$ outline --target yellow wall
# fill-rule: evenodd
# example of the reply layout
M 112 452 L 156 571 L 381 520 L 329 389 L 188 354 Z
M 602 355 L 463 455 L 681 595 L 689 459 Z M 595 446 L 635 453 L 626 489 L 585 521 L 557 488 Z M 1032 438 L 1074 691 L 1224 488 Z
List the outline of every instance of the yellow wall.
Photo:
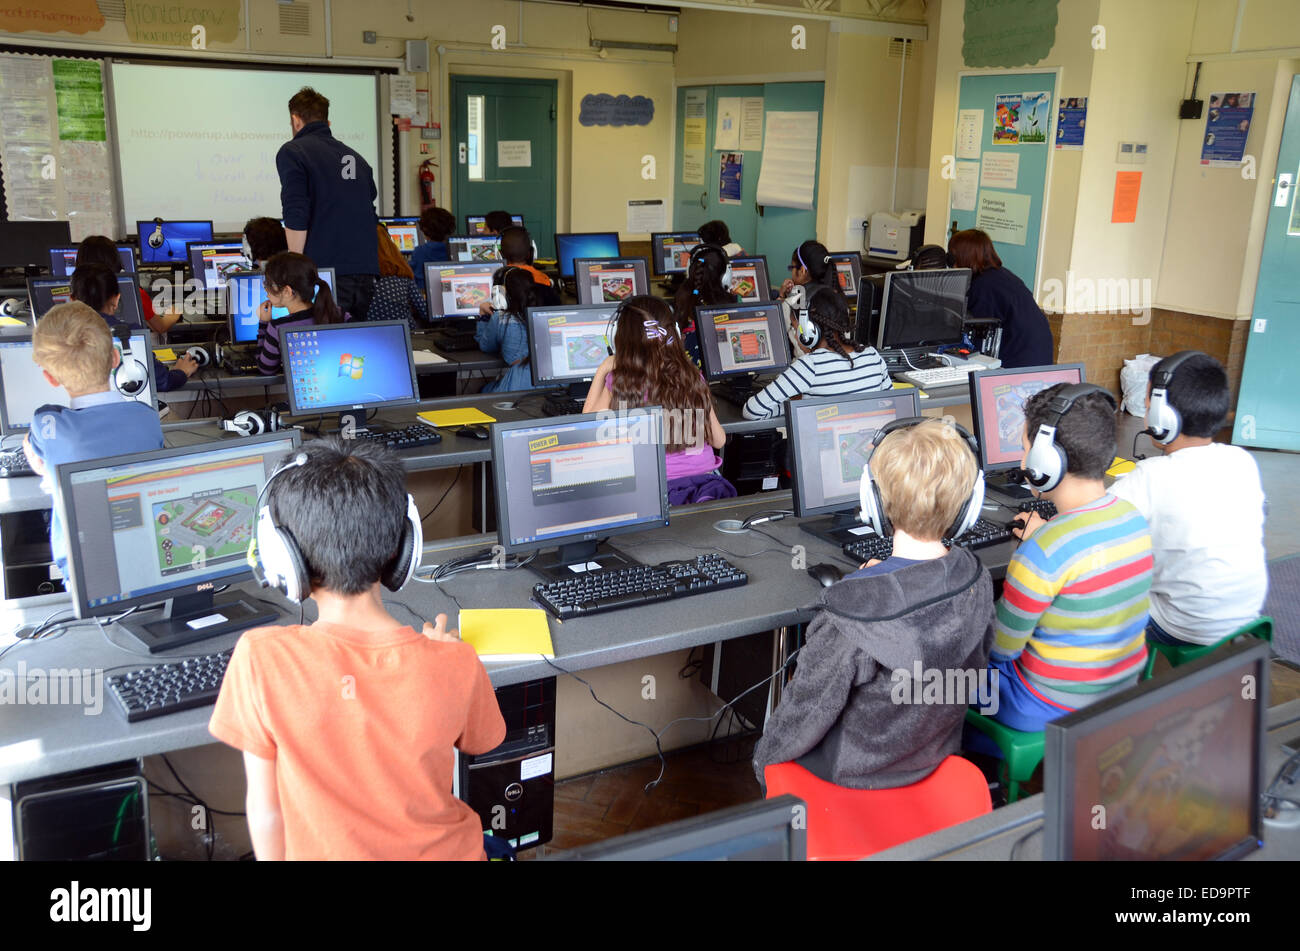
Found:
M 825 71 L 829 30 L 827 22 L 729 12 L 684 9 L 681 14 L 677 43 L 676 71 L 678 84 L 683 85 L 699 81 L 762 82 L 794 81 L 798 79 L 821 79 Z M 796 50 L 791 48 L 791 27 L 801 23 L 806 27 L 807 50 Z

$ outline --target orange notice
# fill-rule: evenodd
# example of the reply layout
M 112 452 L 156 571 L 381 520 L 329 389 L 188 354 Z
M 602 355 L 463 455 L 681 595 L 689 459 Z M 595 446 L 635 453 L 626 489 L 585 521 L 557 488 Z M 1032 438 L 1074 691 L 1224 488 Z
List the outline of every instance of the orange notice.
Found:
M 94 0 L 44 0 L 39 4 L 12 4 L 0 9 L 0 30 L 15 33 L 32 31 L 50 33 L 62 31 L 79 35 L 100 30 L 104 27 L 105 20 Z
M 1120 171 L 1116 173 L 1111 223 L 1135 223 L 1141 183 L 1142 173 L 1138 171 Z

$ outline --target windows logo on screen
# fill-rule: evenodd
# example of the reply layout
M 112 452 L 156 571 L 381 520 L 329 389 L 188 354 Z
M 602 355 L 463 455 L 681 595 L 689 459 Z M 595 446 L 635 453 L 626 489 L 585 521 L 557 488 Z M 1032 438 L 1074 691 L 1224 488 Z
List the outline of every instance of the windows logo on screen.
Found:
M 338 376 L 344 378 L 350 378 L 354 380 L 360 380 L 363 374 L 364 362 L 364 356 L 354 356 L 344 352 L 340 357 Z

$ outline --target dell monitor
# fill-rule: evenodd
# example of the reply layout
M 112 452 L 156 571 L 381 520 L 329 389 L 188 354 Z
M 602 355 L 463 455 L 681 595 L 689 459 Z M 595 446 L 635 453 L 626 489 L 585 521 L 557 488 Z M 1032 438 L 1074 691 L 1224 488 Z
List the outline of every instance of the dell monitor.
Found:
M 429 319 L 443 327 L 464 323 L 467 330 L 480 317 L 480 305 L 490 302 L 494 276 L 502 266 L 496 262 L 463 264 L 428 263 L 425 267 Z M 445 318 L 462 318 L 449 321 Z
M 408 405 L 418 401 L 418 385 L 411 350 L 410 329 L 406 320 L 282 327 L 281 348 L 290 412 L 293 416 L 337 413 L 341 428 L 355 432 L 365 432 L 364 410 Z
M 970 402 L 974 434 L 979 444 L 981 467 L 989 480 L 989 486 L 1006 495 L 1020 499 L 1030 498 L 1031 493 L 1011 480 L 1019 474 L 1024 452 L 1022 437 L 1025 424 L 1024 404 L 1033 395 L 1057 383 L 1077 384 L 1084 381 L 1084 364 L 1075 363 L 1049 366 L 977 371 L 969 374 Z
M 242 242 L 227 242 L 198 241 L 187 244 L 187 255 L 192 276 L 208 291 L 225 288 L 229 276 L 232 272 L 249 270 L 252 264 L 244 254 Z
M 69 398 L 64 388 L 50 384 L 34 360 L 31 333 L 26 332 L 19 334 L 6 334 L 0 338 L 0 434 L 7 436 L 28 432 L 36 410 L 45 405 L 69 406 Z M 136 329 L 128 331 L 127 348 L 123 347 L 120 333 L 113 335 L 113 344 L 120 354 L 122 363 L 134 360 L 144 369 L 145 382 L 138 391 L 129 395 L 118 390 L 123 399 L 131 399 L 155 407 L 154 378 L 148 332 Z
M 530 352 L 530 366 L 534 386 L 567 385 L 571 398 L 578 399 L 585 397 L 590 382 L 597 369 L 611 352 L 614 332 L 611 322 L 618 305 L 614 303 L 589 305 L 528 308 L 528 336 Z
M 79 249 L 79 245 L 63 245 L 49 248 L 50 266 L 51 277 L 65 279 L 69 278 L 75 269 L 77 253 Z M 121 271 L 128 273 L 135 273 L 136 267 L 133 248 L 128 245 L 117 245 Z
M 691 251 L 702 242 L 697 232 L 674 232 L 670 233 L 651 233 L 652 253 L 652 265 L 655 276 L 663 276 L 686 273 L 689 264 Z
M 761 303 L 772 299 L 770 284 L 765 256 L 734 257 L 729 261 L 733 278 L 731 290 L 739 299 L 741 303 Z
M 300 445 L 297 431 L 242 438 L 59 465 L 57 475 L 69 542 L 70 589 L 77 618 L 117 615 L 131 608 L 144 609 L 119 622 L 153 653 L 274 621 L 277 612 L 237 592 L 213 597 L 216 591 L 251 578 L 248 554 L 254 530 L 258 497 L 275 468 Z
M 488 235 L 488 231 L 485 215 L 466 215 L 465 218 L 467 233 L 472 236 L 481 236 Z M 524 220 L 522 216 L 511 214 L 511 222 L 513 226 L 524 227 Z
M 385 226 L 393 243 L 404 255 L 409 255 L 424 241 L 419 229 L 419 221 L 418 217 L 379 218 L 380 223 Z
M 800 523 L 803 529 L 838 546 L 871 532 L 857 517 L 862 473 L 868 457 L 878 441 L 880 431 L 891 422 L 920 415 L 915 388 L 881 393 L 786 401 L 785 417 L 790 449 L 794 513 L 801 518 L 829 514 L 831 519 L 813 519 Z
M 40 278 L 28 278 L 28 289 L 33 321 L 38 319 L 54 306 L 72 300 L 70 279 Z M 135 274 L 117 274 L 118 302 L 116 314 L 118 320 L 132 328 L 144 327 L 139 290 Z
M 876 347 L 881 351 L 894 351 L 956 344 L 962 342 L 962 331 L 966 313 L 966 296 L 971 277 L 970 269 L 941 269 L 892 271 L 886 274 L 881 305 L 880 328 Z
M 757 374 L 780 370 L 788 365 L 787 321 L 781 301 L 767 302 L 698 309 L 696 313 L 696 327 L 706 378 L 710 381 L 725 381 L 732 400 L 742 403 L 756 392 L 755 382 Z
M 173 221 L 156 218 L 149 220 L 137 220 L 137 233 L 139 238 L 140 258 L 142 264 L 185 264 L 188 260 L 187 247 L 189 243 L 198 241 L 209 242 L 213 241 L 213 228 L 211 220 Z
M 861 257 L 857 252 L 834 252 L 830 254 L 840 288 L 844 293 L 850 304 L 856 303 L 860 285 L 862 280 Z
M 495 236 L 449 236 L 447 240 L 449 256 L 453 262 L 468 263 L 499 262 L 501 259 L 499 249 L 499 238 Z
M 1270 674 L 1270 644 L 1252 640 L 1227 647 L 1048 723 L 1045 729 L 1043 857 L 1048 860 L 1208 861 L 1237 859 L 1260 847 L 1264 757 Z
M 44 265 L 46 257 L 45 249 L 56 246 L 65 246 L 71 244 L 69 221 L 18 221 L 0 220 L 0 267 L 23 267 Z M 9 187 L 14 187 L 11 181 Z
M 543 422 L 528 419 L 491 426 L 493 472 L 513 474 L 495 480 L 498 539 L 507 553 L 558 548 L 558 554 L 535 558 L 528 567 L 548 579 L 574 577 L 578 571 L 634 565 L 636 560 L 599 543 L 605 537 L 666 527 L 669 515 L 662 431 L 662 410 L 658 406 L 637 408 L 616 414 L 584 414 Z
M 225 276 L 226 309 L 229 315 L 230 341 L 236 344 L 257 342 L 260 328 L 259 307 L 266 298 L 264 281 L 266 276 L 264 272 L 239 270 L 227 272 Z M 318 268 L 318 275 L 333 290 L 335 283 L 334 268 Z M 272 307 L 271 316 L 273 320 L 288 317 L 287 307 Z
M 579 304 L 583 305 L 607 303 L 619 303 L 633 296 L 649 294 L 649 278 L 647 261 L 643 258 L 573 258 L 572 264 Z
M 621 253 L 618 234 L 614 232 L 600 233 L 556 233 L 555 238 L 556 258 L 560 276 L 567 279 L 575 276 L 575 259 L 618 259 Z

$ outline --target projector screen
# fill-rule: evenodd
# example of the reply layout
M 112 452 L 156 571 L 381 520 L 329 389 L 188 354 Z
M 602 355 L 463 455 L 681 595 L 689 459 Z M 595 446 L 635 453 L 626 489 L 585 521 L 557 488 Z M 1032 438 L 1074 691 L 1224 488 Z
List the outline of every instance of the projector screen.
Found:
M 275 153 L 292 137 L 287 102 L 302 86 L 311 86 L 329 99 L 332 134 L 362 155 L 371 166 L 379 187 L 377 76 L 361 74 L 113 63 L 112 70 L 114 121 L 127 233 L 133 232 L 135 221 L 151 219 L 212 220 L 216 232 L 239 232 L 252 216 L 282 217 Z

